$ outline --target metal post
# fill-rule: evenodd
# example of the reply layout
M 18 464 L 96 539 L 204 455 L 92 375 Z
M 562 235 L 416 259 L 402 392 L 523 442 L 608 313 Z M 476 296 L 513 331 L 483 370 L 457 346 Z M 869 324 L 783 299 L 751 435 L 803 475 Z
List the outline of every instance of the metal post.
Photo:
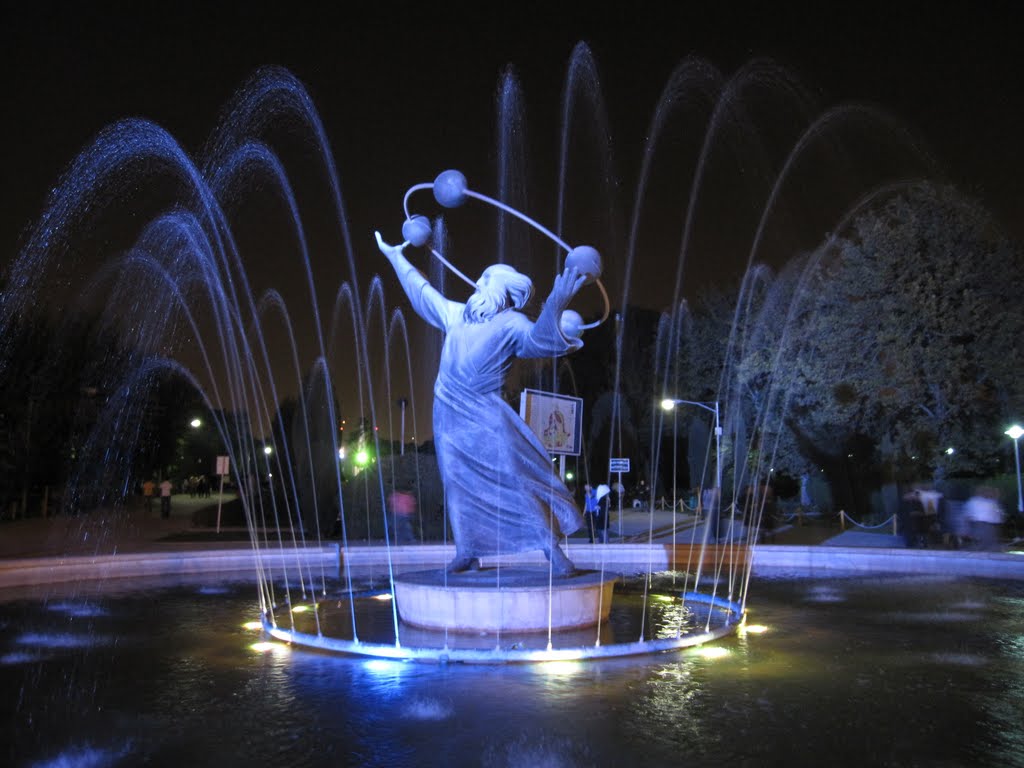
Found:
M 217 512 L 217 516 L 216 533 L 219 534 L 221 525 L 221 515 L 223 495 L 224 478 L 224 474 L 220 474 L 219 492 Z
M 677 499 L 677 445 L 678 441 L 677 436 L 677 408 L 673 408 L 673 444 L 672 491 L 672 504 L 673 514 L 675 514 Z M 673 522 L 674 525 L 674 517 Z
M 402 397 L 399 401 L 401 412 L 401 436 L 400 455 L 404 456 L 405 450 L 405 419 L 407 399 Z
M 618 500 L 618 533 L 620 540 L 622 536 L 622 504 L 625 488 L 622 482 L 622 472 L 617 472 L 618 480 L 618 488 L 617 492 Z
M 1018 513 L 1024 514 L 1024 495 L 1022 495 L 1021 475 L 1021 471 L 1019 449 L 1019 437 L 1014 439 L 1015 457 L 1017 475 L 1018 497 Z

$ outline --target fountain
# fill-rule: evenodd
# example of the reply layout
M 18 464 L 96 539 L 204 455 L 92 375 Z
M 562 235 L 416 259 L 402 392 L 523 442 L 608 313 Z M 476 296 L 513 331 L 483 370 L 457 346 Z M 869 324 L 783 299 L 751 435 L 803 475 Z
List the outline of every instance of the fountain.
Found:
M 437 340 L 420 342 L 401 309 L 388 310 L 388 286 L 376 273 L 380 258 L 366 228 L 353 228 L 342 199 L 342 181 L 319 117 L 304 87 L 287 70 L 261 70 L 238 92 L 199 164 L 161 127 L 140 119 L 113 124 L 80 154 L 57 186 L 36 229 L 10 270 L 0 306 L 0 335 L 9 338 L 45 293 L 65 288 L 67 305 L 97 311 L 101 331 L 125 342 L 96 368 L 106 405 L 90 424 L 64 504 L 73 512 L 127 496 L 150 393 L 168 378 L 186 382 L 204 403 L 239 485 L 258 583 L 259 610 L 266 633 L 293 643 L 391 659 L 499 662 L 611 657 L 677 650 L 733 634 L 743 625 L 757 523 L 725 500 L 769 471 L 766 426 L 779 419 L 785 399 L 775 394 L 748 437 L 728 363 L 720 381 L 704 383 L 724 415 L 722 439 L 733 448 L 730 494 L 716 482 L 722 523 L 713 527 L 692 514 L 641 542 L 586 545 L 568 537 L 575 512 L 565 484 L 551 471 L 543 513 L 562 512 L 548 539 L 532 538 L 548 567 L 535 563 L 520 541 L 465 548 L 472 536 L 443 503 L 420 519 L 437 534 L 417 545 L 397 546 L 384 501 L 403 472 L 421 491 L 438 472 L 420 452 L 386 451 L 380 430 L 394 436 L 399 401 L 404 435 L 407 402 L 416 432 L 425 422 L 419 405 L 432 399 L 420 380 L 439 366 Z M 650 403 L 674 393 L 679 373 L 670 360 L 684 322 L 683 269 L 691 250 L 708 244 L 695 222 L 698 204 L 714 204 L 721 190 L 706 181 L 722 135 L 740 145 L 757 131 L 743 107 L 747 89 L 775 89 L 789 105 L 803 105 L 789 75 L 767 62 L 754 62 L 726 83 L 708 63 L 689 59 L 674 72 L 654 114 L 625 240 L 616 235 L 619 215 L 610 202 L 613 185 L 606 145 L 570 139 L 571 105 L 590 104 L 592 124 L 605 124 L 593 60 L 581 44 L 570 61 L 553 232 L 504 201 L 518 199 L 523 180 L 512 171 L 516 147 L 500 147 L 499 189 L 493 197 L 470 189 L 461 173 L 450 171 L 406 194 L 402 236 L 413 248 L 430 243 L 429 284 L 444 290 L 442 266 L 472 284 L 443 254 L 450 234 L 458 233 L 458 211 L 433 222 L 409 210 L 410 193 L 431 186 L 440 205 L 451 209 L 468 197 L 498 207 L 498 259 L 546 283 L 561 272 L 568 283 L 554 310 L 561 346 L 524 374 L 547 391 L 574 394 L 571 371 L 558 359 L 594 331 L 617 350 L 603 429 L 608 443 L 590 450 L 610 457 L 629 449 L 622 435 L 635 427 L 623 411 L 623 342 L 631 343 L 633 282 L 671 286 L 669 309 L 657 326 Z M 636 255 L 649 244 L 645 216 L 664 211 L 644 199 L 664 182 L 654 157 L 676 111 L 694 100 L 710 105 L 708 127 L 696 147 L 690 198 L 682 210 L 683 234 L 672 280 Z M 653 631 L 646 598 L 631 637 L 608 636 L 619 578 L 643 573 L 645 599 L 655 573 L 671 573 L 672 622 Z M 331 211 L 332 234 L 307 226 L 309 194 L 297 188 L 272 138 L 285 125 L 314 151 L 319 189 L 327 191 L 316 212 Z M 772 233 L 768 225 L 805 150 L 847 116 L 835 111 L 815 121 L 786 157 L 756 226 L 746 272 L 752 276 Z M 535 246 L 507 255 L 510 218 L 525 221 L 569 253 L 550 264 Z M 142 223 L 123 250 L 107 252 L 102 227 L 121 214 Z M 653 405 L 648 420 L 652 458 L 641 470 L 656 485 L 664 415 Z M 337 521 L 339 590 L 331 593 L 322 549 Z M 584 237 L 602 247 L 570 246 L 560 233 L 579 227 L 581 213 L 606 223 Z M 352 568 L 370 562 L 386 570 L 386 587 L 357 587 Z M 326 284 L 314 264 L 325 250 L 348 271 L 345 279 Z M 568 173 L 571 158 L 595 156 L 598 182 Z M 340 466 L 339 450 L 360 446 L 370 451 L 369 466 Z M 360 434 L 341 441 L 339 397 L 346 413 L 360 415 Z M 275 279 L 297 289 L 309 312 L 296 312 Z M 499 489 L 470 486 L 461 498 L 494 499 Z M 402 253 L 378 238 L 380 248 L 405 276 Z M 606 284 L 618 289 L 620 312 L 609 322 L 612 304 Z M 697 484 L 724 471 L 706 460 Z M 157 286 L 147 301 L 138 301 L 138 285 Z M 501 93 L 517 91 L 514 76 L 504 75 Z M 380 632 L 380 604 L 391 617 L 390 628 Z M 485 533 L 499 538 L 514 529 L 491 525 Z M 691 451 L 712 443 L 704 426 L 704 440 L 691 440 Z M 294 415 L 286 424 L 282 404 L 290 396 Z M 422 570 L 446 562 L 453 566 L 423 577 Z M 462 479 L 441 467 L 446 483 Z M 373 632 L 358 626 L 368 612 Z M 445 436 L 434 418 L 435 440 Z

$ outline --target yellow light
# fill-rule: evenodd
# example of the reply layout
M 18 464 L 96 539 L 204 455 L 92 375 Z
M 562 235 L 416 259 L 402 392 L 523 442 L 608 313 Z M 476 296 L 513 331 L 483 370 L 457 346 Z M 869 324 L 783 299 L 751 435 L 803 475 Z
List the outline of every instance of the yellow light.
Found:
M 719 646 L 711 646 L 707 647 L 700 647 L 697 651 L 698 654 L 707 659 L 718 659 L 729 655 L 729 651 L 726 649 Z
M 383 593 L 378 595 L 374 595 L 372 599 L 386 601 L 393 599 L 391 593 Z
M 248 621 L 250 622 L 245 622 L 242 626 L 244 629 L 252 631 L 262 629 L 262 623 L 258 621 Z
M 565 660 L 556 660 L 544 662 L 540 668 L 544 673 L 554 675 L 567 675 L 577 673 L 581 668 L 581 664 L 579 661 Z
M 275 652 L 282 652 L 287 651 L 287 646 L 280 643 L 263 641 L 251 644 L 249 647 L 253 650 L 260 653 Z
M 193 428 L 198 428 L 202 426 L 202 422 L 200 418 L 195 418 L 191 420 L 190 425 Z
M 675 405 L 675 400 L 670 398 L 666 398 L 661 401 L 661 406 L 663 410 L 669 411 L 674 409 Z
M 292 613 L 303 613 L 309 611 L 310 607 L 306 605 L 298 605 L 291 608 Z
M 745 633 L 756 634 L 761 634 L 767 632 L 768 628 L 764 625 L 754 624 L 749 625 L 744 625 L 740 630 Z

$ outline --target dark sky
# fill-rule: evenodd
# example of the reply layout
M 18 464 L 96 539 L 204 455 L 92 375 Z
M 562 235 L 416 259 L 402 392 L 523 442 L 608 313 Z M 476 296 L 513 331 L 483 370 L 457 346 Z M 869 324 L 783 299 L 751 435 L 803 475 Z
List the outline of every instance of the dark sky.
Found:
M 585 41 L 594 55 L 606 101 L 626 211 L 653 108 L 674 67 L 688 56 L 704 59 L 728 77 L 756 58 L 771 58 L 801 81 L 820 111 L 842 103 L 866 103 L 896 117 L 930 152 L 940 172 L 964 192 L 980 198 L 1014 237 L 1023 235 L 1024 107 L 1018 31 L 1012 3 L 892 4 L 846 4 L 838 10 L 819 4 L 610 3 L 607 11 L 597 3 L 487 3 L 472 11 L 454 11 L 453 4 L 335 3 L 336 11 L 312 10 L 322 4 L 202 3 L 16 3 L 6 0 L 0 41 L 5 77 L 2 154 L 5 181 L 0 216 L 0 266 L 10 262 L 62 171 L 101 129 L 119 119 L 142 116 L 164 127 L 189 153 L 199 153 L 224 104 L 259 66 L 285 66 L 306 86 L 323 121 L 339 170 L 354 238 L 370 260 L 373 228 L 398 240 L 404 190 L 452 166 L 466 171 L 473 189 L 494 194 L 494 101 L 499 75 L 508 64 L 516 68 L 525 96 L 537 205 L 526 213 L 553 227 L 552 194 L 562 86 L 573 45 Z M 638 270 L 634 301 L 662 308 L 672 297 L 670 274 Z M 693 266 L 695 279 L 716 279 L 714 254 Z M 724 238 L 738 227 L 720 212 L 710 228 Z M 808 228 L 813 241 L 837 214 L 830 210 Z M 742 194 L 723 180 L 716 195 L 725 202 Z M 882 136 L 871 128 L 860 135 L 868 145 Z M 585 223 L 576 225 L 577 237 L 591 239 Z M 728 176 L 712 167 L 709 184 Z M 715 251 L 707 235 L 699 246 Z M 363 273 L 381 268 L 376 260 Z M 337 269 L 324 282 L 337 282 Z
M 2 43 L 6 81 L 2 148 L 6 180 L 0 223 L 0 261 L 9 260 L 24 229 L 40 215 L 47 191 L 61 171 L 100 129 L 122 117 L 143 116 L 165 127 L 188 151 L 198 153 L 223 104 L 259 65 L 288 67 L 308 88 L 327 128 L 353 215 L 365 215 L 364 200 L 400 197 L 409 184 L 429 180 L 443 168 L 493 165 L 493 99 L 499 73 L 510 63 L 520 75 L 527 98 L 531 135 L 553 139 L 557 134 L 560 90 L 573 44 L 586 41 L 595 55 L 607 100 L 620 175 L 631 176 L 655 101 L 674 66 L 686 56 L 704 57 L 728 76 L 754 57 L 770 57 L 795 73 L 824 108 L 843 102 L 870 102 L 905 121 L 962 190 L 981 197 L 1015 236 L 1021 233 L 1024 107 L 1018 46 L 1009 4 L 963 5 L 948 9 L 901 3 L 876 12 L 870 6 L 809 10 L 785 4 L 731 5 L 729 10 L 711 11 L 694 3 L 632 3 L 601 11 L 596 4 L 504 4 L 473 12 L 455 12 L 446 4 L 339 3 L 336 11 L 297 10 L 301 3 L 264 10 L 249 3 L 5 3 Z M 381 211 L 368 226 L 394 230 L 393 211 Z M 538 147 L 537 158 L 551 157 Z

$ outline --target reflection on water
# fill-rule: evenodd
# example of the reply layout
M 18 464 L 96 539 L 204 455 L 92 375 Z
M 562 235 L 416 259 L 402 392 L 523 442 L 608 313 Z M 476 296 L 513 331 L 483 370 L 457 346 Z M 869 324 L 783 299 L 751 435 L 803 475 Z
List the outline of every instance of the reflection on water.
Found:
M 341 657 L 274 644 L 272 653 L 251 648 L 262 635 L 242 627 L 259 613 L 255 585 L 241 580 L 170 585 L 148 582 L 97 592 L 80 585 L 66 594 L 6 595 L 0 606 L 0 712 L 3 724 L 0 765 L 118 765 L 497 766 L 711 765 L 724 761 L 746 765 L 1008 765 L 1024 763 L 1024 584 L 951 579 L 862 577 L 824 580 L 757 580 L 751 590 L 750 621 L 768 628 L 763 634 L 743 633 L 716 644 L 726 654 L 711 659 L 697 649 L 649 657 L 566 664 L 494 666 L 420 664 Z

